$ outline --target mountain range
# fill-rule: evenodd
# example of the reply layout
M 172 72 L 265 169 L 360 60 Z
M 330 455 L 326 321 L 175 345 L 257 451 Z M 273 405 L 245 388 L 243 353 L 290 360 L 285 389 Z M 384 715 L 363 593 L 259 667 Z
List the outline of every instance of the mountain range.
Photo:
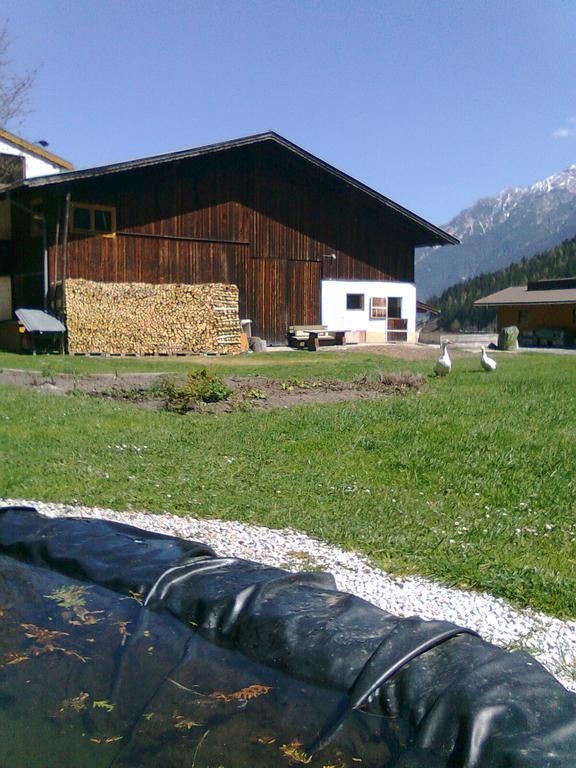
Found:
M 482 198 L 472 206 L 462 211 L 442 228 L 461 240 L 461 245 L 419 249 L 416 254 L 416 281 L 419 298 L 429 299 L 442 293 L 447 287 L 477 275 L 501 269 L 523 258 L 532 256 L 553 247 L 576 234 L 576 163 L 563 171 L 526 187 L 508 187 L 495 197 Z

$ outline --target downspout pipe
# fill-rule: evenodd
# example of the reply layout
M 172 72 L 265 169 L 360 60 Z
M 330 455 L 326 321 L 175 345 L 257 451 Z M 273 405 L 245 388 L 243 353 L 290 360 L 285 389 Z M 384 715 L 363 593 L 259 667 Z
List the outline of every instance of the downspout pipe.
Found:
M 41 218 L 42 224 L 43 248 L 43 307 L 44 311 L 48 311 L 49 291 L 49 261 L 48 256 L 47 233 L 47 224 L 46 219 L 43 215 Z
M 66 315 L 66 291 L 67 263 L 68 235 L 71 198 L 71 193 L 67 192 L 65 200 L 64 223 L 64 227 L 62 247 L 62 313 L 65 319 Z

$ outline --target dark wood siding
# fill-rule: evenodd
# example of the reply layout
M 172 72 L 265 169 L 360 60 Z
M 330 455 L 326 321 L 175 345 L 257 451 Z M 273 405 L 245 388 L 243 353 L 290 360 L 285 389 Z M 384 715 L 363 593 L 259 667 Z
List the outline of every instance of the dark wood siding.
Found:
M 56 217 L 62 218 L 66 192 L 70 192 L 73 201 L 116 206 L 118 234 L 113 237 L 70 234 L 67 252 L 67 277 L 109 281 L 191 283 L 217 282 L 234 283 L 240 288 L 241 315 L 252 319 L 254 332 L 272 342 L 285 342 L 288 324 L 320 323 L 320 286 L 322 278 L 414 281 L 414 242 L 395 217 L 351 188 L 276 145 L 262 144 L 214 154 L 45 188 L 41 193 L 50 214 L 48 224 L 51 280 L 62 275 L 62 247 L 55 244 Z M 21 261 L 13 264 L 16 282 L 41 271 L 41 246 L 14 245 Z M 17 294 L 21 304 L 28 288 Z
M 29 215 L 17 207 L 13 207 L 11 212 L 13 237 L 12 238 L 9 258 L 10 270 L 12 277 L 12 299 L 14 308 L 22 307 L 43 308 L 43 262 L 42 239 L 31 235 L 31 223 Z

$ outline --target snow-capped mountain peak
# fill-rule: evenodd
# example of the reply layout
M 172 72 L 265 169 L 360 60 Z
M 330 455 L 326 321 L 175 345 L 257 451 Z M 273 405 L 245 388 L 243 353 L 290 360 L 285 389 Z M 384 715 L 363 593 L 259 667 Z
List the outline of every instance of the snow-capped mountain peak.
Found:
M 561 171 L 526 187 L 508 186 L 496 196 L 483 198 L 457 215 L 442 228 L 459 238 L 462 246 L 420 249 L 416 259 L 416 278 L 420 296 L 428 297 L 463 279 L 504 267 L 516 260 L 539 253 L 576 234 L 576 163 Z

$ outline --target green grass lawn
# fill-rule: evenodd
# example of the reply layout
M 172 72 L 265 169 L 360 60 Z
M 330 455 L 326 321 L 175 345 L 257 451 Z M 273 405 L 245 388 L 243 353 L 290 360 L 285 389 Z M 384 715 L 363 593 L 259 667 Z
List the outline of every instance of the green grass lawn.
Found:
M 352 352 L 323 350 L 318 354 L 290 351 L 235 356 L 145 357 L 108 357 L 94 356 L 28 355 L 0 352 L 0 369 L 17 369 L 43 372 L 45 376 L 61 373 L 73 375 L 95 374 L 99 373 L 118 374 L 149 372 L 185 374 L 189 370 L 207 367 L 220 375 L 253 375 L 258 374 L 279 378 L 322 376 L 343 379 L 349 379 L 360 373 L 377 369 L 394 370 L 431 371 L 431 362 L 422 364 L 394 360 L 382 355 L 356 350 Z
M 149 412 L 134 405 L 79 397 L 60 397 L 0 387 L 0 496 L 56 501 L 241 520 L 276 527 L 291 526 L 331 542 L 365 553 L 390 572 L 429 575 L 451 584 L 488 591 L 563 617 L 576 617 L 576 359 L 569 356 L 499 355 L 499 369 L 492 375 L 482 373 L 477 357 L 459 359 L 450 378 L 430 381 L 429 394 L 273 411 L 209 415 Z M 209 360 L 210 367 L 223 374 L 257 373 L 284 378 L 310 376 L 346 378 L 372 370 L 430 372 L 431 362 L 409 363 L 367 353 L 326 353 L 315 355 L 291 353 Z M 0 367 L 50 366 L 53 371 L 189 370 L 190 359 L 179 361 L 83 358 L 61 359 L 0 355 Z

